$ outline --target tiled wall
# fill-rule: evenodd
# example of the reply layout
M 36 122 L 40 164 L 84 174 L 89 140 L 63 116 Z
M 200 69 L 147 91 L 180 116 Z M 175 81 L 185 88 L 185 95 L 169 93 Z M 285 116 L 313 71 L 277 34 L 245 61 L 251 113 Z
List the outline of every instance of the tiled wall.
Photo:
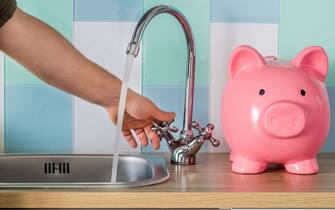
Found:
M 7 56 L 5 59 L 5 123 L 5 148 L 6 152 L 72 152 L 72 97 L 47 85 L 43 82 L 35 77 L 14 61 Z M 72 0 L 60 0 L 56 1 L 52 0 L 18 0 L 18 6 L 23 8 L 24 10 L 48 23 L 54 27 L 68 39 L 72 41 L 73 5 Z
M 252 5 L 249 0 L 213 0 L 211 10 L 211 66 L 209 74 L 210 78 L 209 99 L 210 103 L 209 110 L 209 120 L 218 126 L 214 133 L 219 139 L 223 139 L 223 135 L 219 125 L 221 125 L 219 116 L 221 95 L 224 87 L 227 81 L 227 73 L 228 59 L 234 49 L 242 44 L 248 44 L 258 49 L 263 55 L 277 55 L 278 31 L 278 24 L 279 0 L 254 0 Z M 223 143 L 217 148 L 210 147 L 210 150 L 215 152 L 224 151 L 228 151 L 227 145 Z
M 75 35 L 74 39 L 75 45 L 82 53 L 98 64 L 109 70 L 114 74 L 121 78 L 126 57 L 125 51 L 132 34 L 133 29 L 142 12 L 142 1 L 138 0 L 75 0 L 74 31 Z M 79 153 L 107 153 L 113 151 L 112 145 L 113 141 L 115 128 L 111 123 L 104 110 L 97 106 L 84 101 L 78 98 L 74 98 L 74 152 Z M 135 62 L 130 83 L 131 88 L 139 92 L 142 90 L 142 56 L 140 55 Z M 140 147 L 135 150 L 128 147 L 125 140 L 121 140 L 121 151 L 126 152 L 140 152 Z
M 193 28 L 197 49 L 194 118 L 205 124 L 210 121 L 216 125 L 216 136 L 222 139 L 219 115 L 220 96 L 227 79 L 227 64 L 229 56 L 234 48 L 241 44 L 249 44 L 255 47 L 265 55 L 278 55 L 289 60 L 303 47 L 318 43 L 326 48 L 331 58 L 330 73 L 327 80 L 332 106 L 335 107 L 335 88 L 331 86 L 335 83 L 334 75 L 335 47 L 335 30 L 331 26 L 335 16 L 332 9 L 335 5 L 334 0 L 314 0 L 307 1 L 299 0 L 138 0 L 18 0 L 20 7 L 50 24 L 67 37 L 85 55 L 117 76 L 121 76 L 125 60 L 125 50 L 136 22 L 144 11 L 158 4 L 166 4 L 174 6 L 184 13 Z M 99 107 L 50 87 L 34 77 L 13 61 L 7 57 L 3 66 L 0 57 L 0 68 L 5 68 L 5 147 L 7 152 L 46 152 L 107 153 L 112 151 L 112 141 L 115 128 L 110 122 L 104 110 Z M 145 34 L 140 55 L 136 61 L 131 80 L 131 87 L 149 97 L 163 109 L 177 112 L 176 126 L 181 127 L 182 121 L 187 50 L 184 35 L 180 26 L 173 18 L 167 15 L 161 15 L 151 22 Z M 334 152 L 334 124 L 332 124 L 330 136 L 323 151 Z M 203 151 L 221 152 L 229 150 L 224 142 L 219 148 L 204 147 Z M 140 148 L 132 150 L 122 141 L 122 152 L 139 152 Z M 153 150 L 149 147 L 143 149 L 146 153 Z M 166 144 L 160 151 L 167 151 Z

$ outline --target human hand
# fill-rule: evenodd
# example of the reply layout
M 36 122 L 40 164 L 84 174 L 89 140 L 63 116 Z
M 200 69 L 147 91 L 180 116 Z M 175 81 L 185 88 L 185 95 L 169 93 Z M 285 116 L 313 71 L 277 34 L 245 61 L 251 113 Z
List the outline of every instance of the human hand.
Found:
M 157 150 L 160 148 L 160 139 L 156 133 L 151 130 L 154 121 L 171 121 L 175 118 L 176 114 L 173 112 L 165 112 L 161 110 L 149 99 L 134 92 L 130 90 L 128 92 L 124 117 L 122 129 L 122 132 L 129 145 L 134 148 L 136 148 L 137 144 L 135 139 L 131 131 L 132 129 L 139 138 L 143 146 L 148 146 L 148 138 L 150 138 L 152 143 L 153 148 Z M 115 125 L 117 121 L 118 107 L 118 103 L 115 104 L 106 108 L 109 115 Z

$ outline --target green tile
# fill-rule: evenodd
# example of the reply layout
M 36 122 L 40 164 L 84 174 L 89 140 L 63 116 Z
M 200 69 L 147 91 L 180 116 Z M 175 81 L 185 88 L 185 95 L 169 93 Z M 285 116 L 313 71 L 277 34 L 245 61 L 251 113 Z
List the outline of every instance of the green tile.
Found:
M 334 25 L 335 15 L 334 9 L 335 7 L 335 0 L 281 0 L 279 27 L 279 56 L 290 60 L 303 48 L 312 45 L 319 45 L 325 48 L 329 56 L 330 65 L 330 69 L 327 80 L 327 85 L 334 85 L 335 83 L 335 29 Z
M 183 85 L 185 82 L 186 69 L 187 63 L 187 52 L 185 36 L 179 23 L 171 16 L 166 14 L 162 14 L 153 20 L 148 27 L 144 35 L 143 54 L 143 81 L 144 85 Z M 170 5 L 179 9 L 187 18 L 190 23 L 194 33 L 197 51 L 196 82 L 197 85 L 208 85 L 209 60 L 210 40 L 210 0 L 204 0 L 144 0 L 144 11 L 146 11 L 152 7 L 161 4 Z
M 47 23 L 53 27 L 62 34 L 69 40 L 72 40 L 73 11 L 73 0 L 28 0 L 18 0 L 18 6 L 25 11 L 30 14 L 42 20 Z M 24 69 L 21 65 L 17 64 L 12 58 L 6 57 L 5 62 L 5 84 L 39 84 L 43 83 L 43 82 Z

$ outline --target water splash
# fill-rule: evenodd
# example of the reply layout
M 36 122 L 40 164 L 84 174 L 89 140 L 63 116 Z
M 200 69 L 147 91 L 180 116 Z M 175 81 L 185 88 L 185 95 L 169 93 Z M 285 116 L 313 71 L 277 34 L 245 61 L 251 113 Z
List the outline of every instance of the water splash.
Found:
M 120 148 L 119 147 L 121 138 L 121 134 L 122 126 L 124 115 L 126 102 L 126 98 L 128 90 L 128 85 L 132 68 L 134 62 L 135 56 L 130 54 L 128 54 L 126 60 L 124 73 L 122 83 L 120 96 L 119 103 L 118 113 L 117 118 L 116 131 L 114 140 L 113 145 L 114 150 L 113 159 L 111 182 L 114 184 L 117 182 L 117 174 L 118 166 L 119 152 Z

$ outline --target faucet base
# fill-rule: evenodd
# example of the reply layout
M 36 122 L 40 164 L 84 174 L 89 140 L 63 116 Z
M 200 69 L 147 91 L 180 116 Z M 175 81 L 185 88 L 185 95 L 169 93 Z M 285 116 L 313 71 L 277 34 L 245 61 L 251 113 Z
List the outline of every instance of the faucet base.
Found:
M 189 156 L 183 156 L 182 159 L 178 160 L 176 160 L 172 158 L 171 159 L 171 163 L 177 165 L 194 165 L 196 162 L 196 157 L 195 155 L 191 155 Z

